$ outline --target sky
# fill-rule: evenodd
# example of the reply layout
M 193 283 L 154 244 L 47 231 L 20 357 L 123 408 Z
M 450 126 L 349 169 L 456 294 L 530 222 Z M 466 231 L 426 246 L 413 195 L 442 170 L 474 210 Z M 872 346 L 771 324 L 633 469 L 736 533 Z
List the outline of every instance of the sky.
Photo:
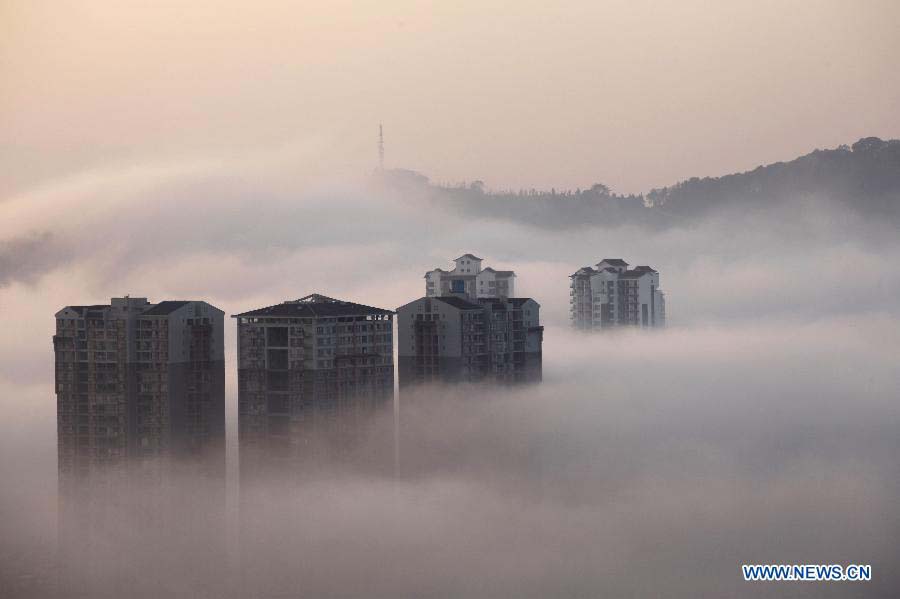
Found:
M 53 373 L 54 313 L 64 305 L 103 303 L 120 296 L 206 300 L 231 314 L 316 293 L 393 309 L 423 294 L 423 273 L 470 251 L 491 267 L 516 270 L 518 294 L 539 300 L 545 332 L 543 384 L 518 390 L 424 388 L 403 410 L 402 477 L 353 475 L 273 482 L 254 531 L 272 543 L 258 554 L 270 574 L 265 592 L 345 596 L 811 596 L 887 596 L 896 588 L 899 406 L 900 244 L 893 226 L 819 197 L 782 198 L 750 211 L 733 201 L 725 209 L 653 229 L 626 223 L 550 227 L 442 203 L 430 195 L 372 184 L 378 122 L 385 123 L 388 166 L 418 169 L 440 183 L 482 178 L 490 187 L 585 187 L 599 180 L 619 191 L 639 192 L 695 175 L 718 175 L 873 136 L 898 138 L 897 3 L 569 3 L 563 8 L 530 3 L 179 3 L 6 1 L 0 12 L 0 357 L 0 596 L 31 596 L 45 584 L 57 538 L 56 420 Z M 567 328 L 569 273 L 608 256 L 657 268 L 667 297 L 668 328 L 648 334 L 576 335 Z M 147 595 L 220 596 L 222 579 L 208 579 L 188 529 L 173 525 L 147 530 L 148 543 L 112 533 L 99 548 L 109 558 L 94 582 L 102 590 L 150 589 Z M 871 585 L 748 586 L 738 579 L 741 562 L 872 563 L 876 577 Z M 235 326 L 228 318 L 225 343 L 229 457 L 236 456 Z M 188 507 L 171 516 L 188 525 L 197 514 Z
M 118 596 L 141 588 L 149 596 L 223 596 L 227 592 L 280 596 L 298 591 L 334 596 L 586 596 L 601 590 L 605 596 L 878 597 L 897 587 L 897 480 L 900 312 L 900 242 L 882 226 L 841 205 L 801 198 L 747 213 L 739 206 L 660 229 L 595 224 L 573 229 L 481 218 L 422 197 L 300 173 L 279 151 L 242 161 L 177 164 L 81 177 L 0 204 L 4 265 L 0 286 L 0 309 L 6 317 L 0 348 L 0 581 L 13 597 L 30 597 L 49 583 L 57 532 L 53 314 L 64 305 L 102 303 L 125 294 L 160 299 L 205 299 L 230 315 L 316 292 L 391 309 L 422 295 L 424 272 L 471 250 L 489 266 L 517 271 L 517 294 L 539 300 L 545 330 L 543 384 L 505 392 L 487 389 L 421 390 L 418 405 L 402 403 L 401 478 L 337 472 L 332 477 L 273 479 L 250 530 L 262 542 L 243 577 L 204 550 L 204 525 L 221 496 L 190 493 L 196 503 L 161 512 L 164 524 L 141 529 L 144 488 L 106 513 L 113 526 L 98 534 L 101 569 L 91 570 L 92 595 Z M 567 330 L 568 276 L 579 267 L 613 255 L 658 268 L 667 300 L 668 329 L 647 334 L 578 335 Z M 877 576 L 872 585 L 749 586 L 738 579 L 740 563 L 871 563 Z M 235 326 L 226 321 L 226 408 L 231 476 L 237 456 Z M 232 557 L 239 552 L 233 534 L 210 545 Z M 227 484 L 234 507 L 235 477 Z
M 0 185 L 0 199 L 86 172 L 176 161 L 221 160 L 313 143 L 328 171 L 348 177 L 375 166 L 377 124 L 384 122 L 388 165 L 416 169 L 443 183 L 482 179 L 492 188 L 583 188 L 600 181 L 620 192 L 643 192 L 690 177 L 726 174 L 871 136 L 900 137 L 900 79 L 895 74 L 900 6 L 889 0 L 859 3 L 751 1 L 713 3 L 695 0 L 675 2 L 396 2 L 146 2 L 7 0 L 0 7 L 0 158 L 5 166 Z

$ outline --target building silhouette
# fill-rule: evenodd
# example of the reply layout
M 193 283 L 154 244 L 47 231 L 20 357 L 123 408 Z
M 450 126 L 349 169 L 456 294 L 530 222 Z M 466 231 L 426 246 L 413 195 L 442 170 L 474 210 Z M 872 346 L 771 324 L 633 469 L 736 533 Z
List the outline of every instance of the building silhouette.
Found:
M 583 267 L 570 276 L 570 320 L 573 327 L 584 330 L 600 330 L 624 326 L 651 327 L 664 327 L 666 322 L 665 295 L 659 287 L 659 272 L 648 266 L 637 266 L 633 269 L 628 268 L 628 263 L 618 258 L 605 258 L 594 267 Z
M 471 300 L 452 295 L 421 298 L 398 308 L 398 375 L 401 388 L 428 383 L 485 382 L 503 384 L 541 381 L 543 328 L 539 317 L 540 305 L 531 298 L 482 298 Z
M 278 593 L 278 582 L 270 576 L 273 546 L 293 542 L 270 516 L 273 503 L 279 500 L 274 488 L 290 493 L 322 476 L 331 477 L 350 471 L 383 476 L 392 472 L 394 371 L 392 311 L 314 294 L 305 297 L 237 314 L 238 368 L 238 406 L 240 493 L 239 515 L 242 593 L 251 597 Z
M 166 582 L 146 576 L 159 566 L 172 542 L 182 542 L 207 556 L 208 572 L 199 567 L 182 572 L 185 578 L 207 576 L 222 565 L 214 562 L 222 547 L 225 459 L 224 344 L 224 312 L 203 301 L 163 301 L 158 303 L 127 297 L 112 299 L 109 305 L 70 305 L 57 312 L 54 340 L 57 411 L 59 491 L 59 587 L 74 595 L 162 593 Z M 125 555 L 141 555 L 142 559 L 125 560 Z M 136 588 L 136 579 L 148 584 Z
M 180 457 L 207 452 L 220 453 L 224 443 L 224 332 L 222 311 L 202 301 L 168 301 L 152 304 L 145 298 L 112 298 L 109 305 L 68 306 L 56 313 L 56 333 L 54 337 L 59 466 L 62 476 L 88 474 L 95 468 L 121 463 L 126 458 Z
M 456 296 L 475 301 L 480 298 L 509 298 L 515 296 L 515 282 L 516 274 L 512 271 L 497 271 L 490 267 L 482 268 L 483 259 L 468 253 L 454 259 L 455 265 L 453 270 L 447 271 L 437 268 L 425 274 L 426 284 L 426 297 L 449 296 Z
M 264 446 L 266 463 L 280 456 L 292 460 L 316 457 L 317 452 L 339 453 L 348 447 L 364 425 L 378 410 L 391 402 L 394 389 L 392 311 L 313 294 L 299 299 L 237 314 L 239 431 L 242 464 L 252 456 L 254 448 Z

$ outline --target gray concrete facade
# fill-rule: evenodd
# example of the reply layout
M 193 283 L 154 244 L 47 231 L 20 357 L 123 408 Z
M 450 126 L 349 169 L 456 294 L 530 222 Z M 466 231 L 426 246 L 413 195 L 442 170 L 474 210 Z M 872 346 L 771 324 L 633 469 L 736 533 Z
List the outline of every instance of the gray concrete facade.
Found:
M 531 298 L 483 298 L 472 301 L 453 296 L 421 298 L 398 308 L 398 373 L 400 388 L 426 383 L 489 382 L 502 384 L 541 381 L 543 328 L 540 324 L 540 305 Z

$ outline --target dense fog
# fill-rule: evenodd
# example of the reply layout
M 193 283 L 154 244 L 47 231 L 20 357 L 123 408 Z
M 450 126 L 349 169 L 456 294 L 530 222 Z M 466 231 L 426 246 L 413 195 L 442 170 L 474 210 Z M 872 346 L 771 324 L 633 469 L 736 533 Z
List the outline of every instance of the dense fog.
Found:
M 485 258 L 485 265 L 517 271 L 517 294 L 540 301 L 545 329 L 543 384 L 518 388 L 421 388 L 400 398 L 398 432 L 391 412 L 375 420 L 357 449 L 360 455 L 396 436 L 399 460 L 379 469 L 326 463 L 258 480 L 251 511 L 239 485 L 233 320 L 226 323 L 227 479 L 222 486 L 175 474 L 163 501 L 138 483 L 121 491 L 94 543 L 90 593 L 271 596 L 606 596 L 611 597 L 888 596 L 900 586 L 897 573 L 900 427 L 900 310 L 900 243 L 881 222 L 803 197 L 763 211 L 734 209 L 652 231 L 637 225 L 549 228 L 505 222 L 368 180 L 338 184 L 321 172 L 297 172 L 294 155 L 239 162 L 98 172 L 0 202 L 0 306 L 5 317 L 0 349 L 0 592 L 5 597 L 67 593 L 58 585 L 55 400 L 53 390 L 53 313 L 64 305 L 101 303 L 126 294 L 161 299 L 204 299 L 230 314 L 315 293 L 392 309 L 423 294 L 423 273 L 469 251 Z M 667 295 L 668 329 L 582 336 L 567 329 L 568 275 L 607 256 L 656 267 Z M 741 563 L 872 563 L 871 583 L 744 583 Z
M 896 597 L 900 592 L 900 368 L 900 145 L 899 2 L 627 2 L 617 1 L 424 3 L 411 0 L 311 2 L 211 0 L 141 2 L 0 0 L 0 562 L 0 597 L 685 597 Z M 516 294 L 539 301 L 544 332 L 542 384 L 525 387 L 424 387 L 406 392 L 364 426 L 340 456 L 304 438 L 292 459 L 252 464 L 238 447 L 236 326 L 230 315 L 315 293 L 392 310 L 425 294 L 423 274 L 469 251 L 495 269 L 516 271 Z M 53 342 L 55 313 L 65 305 L 100 304 L 124 295 L 158 300 L 204 300 L 225 311 L 226 449 L 203 462 L 160 461 L 90 479 L 84 487 L 59 492 Z M 606 257 L 656 268 L 666 297 L 667 329 L 582 335 L 568 327 L 569 275 Z M 865 583 L 745 583 L 740 568 L 743 563 L 872 564 L 873 580 Z

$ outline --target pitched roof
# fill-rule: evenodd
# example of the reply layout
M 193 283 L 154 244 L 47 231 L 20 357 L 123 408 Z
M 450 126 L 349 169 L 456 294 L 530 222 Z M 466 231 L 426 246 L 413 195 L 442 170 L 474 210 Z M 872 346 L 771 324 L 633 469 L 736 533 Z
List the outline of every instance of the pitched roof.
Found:
M 341 301 L 331 297 L 316 293 L 314 293 L 292 301 L 287 301 L 284 303 L 340 303 Z
M 146 316 L 167 315 L 189 303 L 188 301 L 175 301 L 167 300 L 159 303 L 142 312 L 141 315 Z
M 536 304 L 537 302 L 532 298 L 508 298 L 509 302 L 516 306 L 520 306 L 529 301 L 535 301 Z
M 629 279 L 636 279 L 646 275 L 650 274 L 654 271 L 646 270 L 628 270 L 619 274 L 620 278 Z
M 291 317 L 312 318 L 359 315 L 385 315 L 394 313 L 390 310 L 335 299 L 317 294 L 313 294 L 303 298 L 249 311 L 234 315 L 232 317 L 264 316 L 279 317 Z
M 628 263 L 622 259 L 618 258 L 605 258 L 597 264 L 606 263 L 615 266 L 628 266 Z
M 657 272 L 656 270 L 649 266 L 645 265 L 634 266 L 636 267 L 632 270 L 639 271 Z
M 481 261 L 483 259 L 468 253 L 465 254 L 455 259 L 454 261 L 459 260 L 465 258 L 467 258 Z
M 85 311 L 90 310 L 100 310 L 110 308 L 110 305 L 81 305 L 77 306 L 66 306 L 61 310 L 70 309 L 83 315 Z
M 537 303 L 533 298 L 504 298 L 491 297 L 487 298 L 478 298 L 478 303 L 484 305 L 490 305 L 495 309 L 501 309 L 504 304 L 510 304 L 516 307 L 520 307 L 528 301 L 534 301 Z
M 462 310 L 479 310 L 483 308 L 479 305 L 471 302 L 462 298 L 454 296 L 437 296 L 430 299 L 437 300 Z

